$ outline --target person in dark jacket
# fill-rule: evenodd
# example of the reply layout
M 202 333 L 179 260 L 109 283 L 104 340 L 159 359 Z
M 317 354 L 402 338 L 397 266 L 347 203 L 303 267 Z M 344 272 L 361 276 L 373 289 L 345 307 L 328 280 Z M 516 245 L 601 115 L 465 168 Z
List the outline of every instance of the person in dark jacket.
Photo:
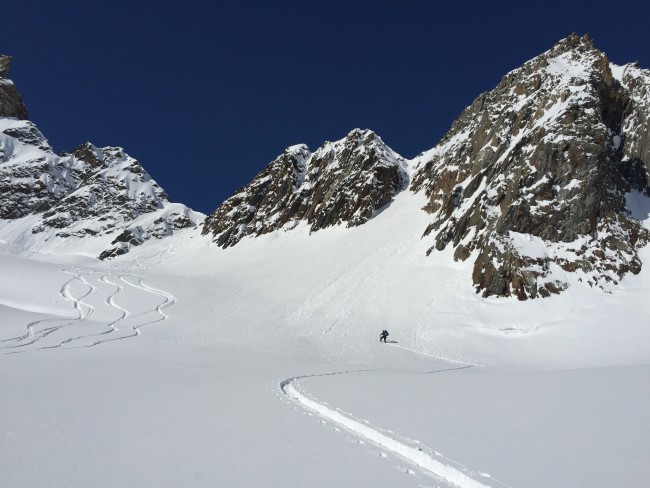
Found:
M 386 342 L 386 338 L 387 338 L 389 334 L 387 330 L 383 330 L 380 335 L 380 343 L 382 340 L 385 344 Z

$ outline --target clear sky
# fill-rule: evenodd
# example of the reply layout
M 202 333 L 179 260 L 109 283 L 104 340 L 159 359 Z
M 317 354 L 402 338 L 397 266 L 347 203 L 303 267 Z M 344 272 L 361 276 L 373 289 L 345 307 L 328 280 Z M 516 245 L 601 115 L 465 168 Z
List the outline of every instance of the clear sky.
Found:
M 307 143 L 313 150 L 327 140 L 337 140 L 356 127 L 373 129 L 398 153 L 408 158 L 434 146 L 461 112 L 481 92 L 492 89 L 505 74 L 573 32 L 590 34 L 599 48 L 618 64 L 635 61 L 650 69 L 650 1 L 558 1 L 512 2 L 408 0 L 382 1 L 154 1 L 0 0 L 0 52 L 14 56 L 11 73 L 33 119 L 57 151 L 66 151 L 87 140 L 99 146 L 121 146 L 138 159 L 173 199 L 208 214 L 291 144 Z

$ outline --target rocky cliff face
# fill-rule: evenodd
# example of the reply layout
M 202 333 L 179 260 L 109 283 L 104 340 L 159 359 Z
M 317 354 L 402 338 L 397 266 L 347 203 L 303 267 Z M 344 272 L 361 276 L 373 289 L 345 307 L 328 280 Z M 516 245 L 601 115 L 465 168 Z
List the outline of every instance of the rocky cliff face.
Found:
M 47 140 L 32 122 L 25 120 L 26 112 L 12 82 L 6 79 L 7 70 L 2 63 L 5 58 L 0 58 L 0 201 L 0 233 L 3 239 L 15 246 L 32 250 L 46 250 L 67 241 L 85 242 L 80 247 L 103 258 L 119 255 L 151 238 L 162 238 L 181 228 L 194 227 L 203 218 L 183 205 L 170 203 L 165 193 L 137 162 L 120 148 L 98 148 L 89 143 L 82 144 L 70 154 L 56 155 Z M 3 86 L 12 88 L 2 91 Z
M 13 82 L 8 77 L 10 67 L 12 58 L 10 56 L 0 55 L 0 117 L 14 117 L 20 119 L 28 119 L 27 111 L 19 94 Z
M 232 246 L 246 236 L 258 236 L 282 228 L 292 228 L 304 221 L 312 232 L 341 223 L 349 227 L 362 224 L 372 217 L 374 212 L 389 203 L 395 194 L 404 189 L 408 181 L 402 158 L 394 152 L 372 131 L 355 129 L 342 140 L 333 143 L 327 142 L 312 154 L 306 145 L 292 146 L 267 166 L 251 183 L 239 190 L 206 219 L 202 234 L 211 234 L 214 242 L 223 247 Z
M 473 281 L 477 292 L 487 296 L 546 297 L 567 288 L 570 275 L 589 285 L 609 289 L 628 273 L 638 273 L 642 265 L 637 251 L 650 240 L 649 232 L 641 225 L 638 207 L 649 208 L 648 169 L 650 162 L 650 73 L 633 65 L 615 66 L 594 46 L 590 38 L 573 34 L 546 52 L 506 75 L 494 90 L 481 94 L 459 117 L 439 144 L 412 160 L 404 161 L 369 131 L 354 131 L 339 143 L 328 143 L 312 154 L 305 145 L 289 148 L 244 188 L 231 197 L 207 219 L 202 233 L 210 233 L 217 244 L 227 248 L 244 238 L 306 222 L 313 231 L 336 224 L 361 225 L 405 187 L 406 173 L 412 174 L 409 191 L 425 194 L 429 202 L 423 210 L 432 216 L 422 238 L 431 243 L 429 254 L 452 247 L 454 260 L 473 260 Z
M 650 235 L 627 210 L 627 197 L 635 192 L 648 195 L 648 98 L 646 85 L 650 75 L 633 67 L 613 67 L 604 54 L 596 49 L 589 38 L 572 35 L 545 53 L 506 75 L 495 89 L 478 97 L 454 123 L 450 131 L 435 148 L 419 156 L 412 191 L 425 191 L 430 203 L 424 209 L 432 215 L 431 223 L 424 233 L 435 240 L 430 253 L 453 245 L 455 260 L 474 260 L 473 283 L 483 295 L 516 296 L 522 300 L 559 292 L 567 286 L 563 273 L 575 273 L 589 285 L 605 287 L 617 283 L 627 272 L 638 273 L 641 267 L 637 250 L 646 244 Z

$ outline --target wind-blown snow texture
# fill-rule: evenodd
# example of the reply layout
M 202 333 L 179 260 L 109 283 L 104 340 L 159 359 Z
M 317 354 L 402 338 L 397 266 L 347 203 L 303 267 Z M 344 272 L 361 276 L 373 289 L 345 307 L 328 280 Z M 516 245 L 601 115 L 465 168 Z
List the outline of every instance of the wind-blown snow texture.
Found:
M 7 76 L 8 60 L 0 56 L 0 76 L 10 96 L 0 107 L 0 212 L 0 486 L 78 486 L 113 487 L 244 486 L 509 488 L 648 487 L 650 331 L 645 319 L 650 313 L 650 246 L 642 246 L 650 229 L 650 202 L 647 187 L 649 73 L 633 65 L 615 67 L 585 38 L 571 36 L 511 74 L 466 110 L 439 145 L 408 162 L 393 152 L 373 132 L 358 130 L 311 153 L 305 146 L 293 146 L 215 212 L 199 233 L 200 215 L 167 200 L 163 191 L 123 149 L 82 145 L 69 155 L 57 155 L 31 121 Z M 387 345 L 377 341 L 382 328 L 390 331 Z M 543 300 L 516 300 L 549 295 Z

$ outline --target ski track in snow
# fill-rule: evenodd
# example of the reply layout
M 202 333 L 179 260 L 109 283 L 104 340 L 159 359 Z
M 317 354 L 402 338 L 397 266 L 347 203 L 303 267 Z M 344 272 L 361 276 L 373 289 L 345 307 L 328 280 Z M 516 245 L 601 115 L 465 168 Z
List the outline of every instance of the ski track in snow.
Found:
M 396 343 L 388 341 L 387 345 L 409 351 L 418 354 L 449 362 L 451 363 L 464 365 L 466 367 L 480 367 L 480 365 L 473 363 L 449 358 L 428 353 L 396 344 Z M 464 368 L 452 368 L 448 370 L 462 369 L 466 369 Z
M 279 385 L 282 392 L 289 398 L 299 403 L 310 412 L 314 412 L 323 418 L 361 437 L 357 444 L 364 445 L 368 442 L 386 451 L 390 451 L 428 474 L 444 480 L 454 486 L 461 488 L 514 488 L 498 480 L 483 472 L 472 470 L 461 463 L 446 457 L 439 452 L 422 445 L 419 441 L 400 439 L 391 431 L 372 426 L 368 421 L 355 419 L 349 414 L 344 414 L 338 409 L 333 409 L 320 402 L 305 395 L 298 387 L 298 383 L 308 378 L 368 372 L 372 370 L 354 370 L 292 377 L 281 381 Z M 430 371 L 426 373 L 442 373 L 477 367 L 479 365 L 437 356 L 394 344 L 389 345 L 460 365 L 444 369 Z M 381 457 L 386 458 L 385 452 L 380 452 Z M 406 473 L 413 474 L 413 470 L 407 469 Z M 324 425 L 326 420 L 320 420 Z M 482 480 L 489 480 L 489 484 Z
M 88 334 L 69 338 L 57 345 L 51 346 L 49 348 L 61 347 L 74 342 L 94 337 L 99 337 L 110 334 L 119 332 L 118 323 L 130 315 L 130 312 L 117 304 L 114 299 L 117 294 L 123 291 L 123 286 L 109 281 L 107 275 L 103 275 L 98 281 L 116 287 L 115 291 L 108 296 L 104 302 L 109 306 L 119 311 L 121 315 L 116 319 L 107 323 L 106 325 L 108 329 L 102 332 L 92 334 Z M 110 339 L 96 340 L 91 343 L 82 346 L 66 347 L 67 348 L 92 347 L 104 342 L 110 341 L 118 339 L 115 337 L 111 337 Z M 132 337 L 133 333 L 128 335 L 120 338 L 125 338 Z
M 138 271 L 147 270 L 154 266 L 160 265 L 169 257 L 175 255 L 175 250 L 172 244 L 168 244 L 167 247 L 158 249 L 154 253 L 146 255 L 139 253 L 135 256 L 132 262 L 128 264 L 127 269 Z M 122 268 L 123 264 L 119 263 L 111 265 L 111 268 L 118 270 Z
M 139 335 L 141 327 L 156 324 L 170 318 L 163 310 L 176 304 L 176 298 L 169 293 L 146 284 L 143 277 L 135 275 L 119 275 L 118 280 L 128 285 L 132 292 L 160 297 L 164 300 L 154 307 L 141 310 L 130 310 L 118 304 L 116 300 L 124 291 L 125 287 L 121 284 L 111 280 L 110 275 L 102 274 L 96 282 L 115 287 L 102 302 L 103 312 L 112 311 L 117 313 L 116 318 L 103 322 L 99 320 L 90 320 L 98 310 L 87 301 L 90 296 L 98 293 L 98 287 L 92 284 L 93 272 L 73 268 L 72 270 L 61 269 L 62 272 L 72 275 L 70 279 L 63 283 L 58 291 L 59 295 L 70 304 L 76 317 L 67 318 L 54 318 L 37 320 L 26 324 L 24 332 L 16 336 L 0 340 L 0 349 L 5 354 L 12 354 L 30 351 L 40 351 L 48 349 L 74 349 L 92 347 L 106 342 L 131 338 Z M 91 333 L 79 334 L 79 326 L 86 326 L 96 328 Z M 49 344 L 43 340 L 55 333 L 61 337 Z M 72 291 L 73 286 L 88 288 L 78 296 Z M 126 323 L 135 318 L 140 318 L 132 323 Z M 104 327 L 105 330 L 97 331 L 97 327 Z M 137 278 L 137 283 L 130 281 Z
M 172 306 L 176 303 L 176 299 L 172 294 L 150 286 L 145 283 L 142 277 L 138 277 L 138 285 L 134 284 L 126 280 L 124 276 L 120 276 L 120 279 L 132 287 L 164 298 L 164 302 L 158 305 L 154 311 L 160 315 L 158 319 L 148 323 L 140 325 L 139 327 L 152 324 L 170 318 L 162 311 L 165 309 Z
M 73 323 L 76 319 L 60 319 L 55 318 L 51 319 L 43 319 L 30 322 L 25 327 L 26 332 L 22 335 L 6 339 L 0 340 L 0 343 L 11 343 L 0 348 L 12 350 L 8 353 L 24 352 L 21 348 L 35 344 L 46 337 L 64 327 Z M 71 303 L 73 307 L 79 314 L 83 313 L 80 309 L 78 303 L 70 293 L 70 285 L 78 278 L 75 274 L 71 273 L 66 270 L 61 271 L 74 275 L 60 287 L 59 292 L 62 298 Z M 41 324 L 50 326 L 40 328 Z

